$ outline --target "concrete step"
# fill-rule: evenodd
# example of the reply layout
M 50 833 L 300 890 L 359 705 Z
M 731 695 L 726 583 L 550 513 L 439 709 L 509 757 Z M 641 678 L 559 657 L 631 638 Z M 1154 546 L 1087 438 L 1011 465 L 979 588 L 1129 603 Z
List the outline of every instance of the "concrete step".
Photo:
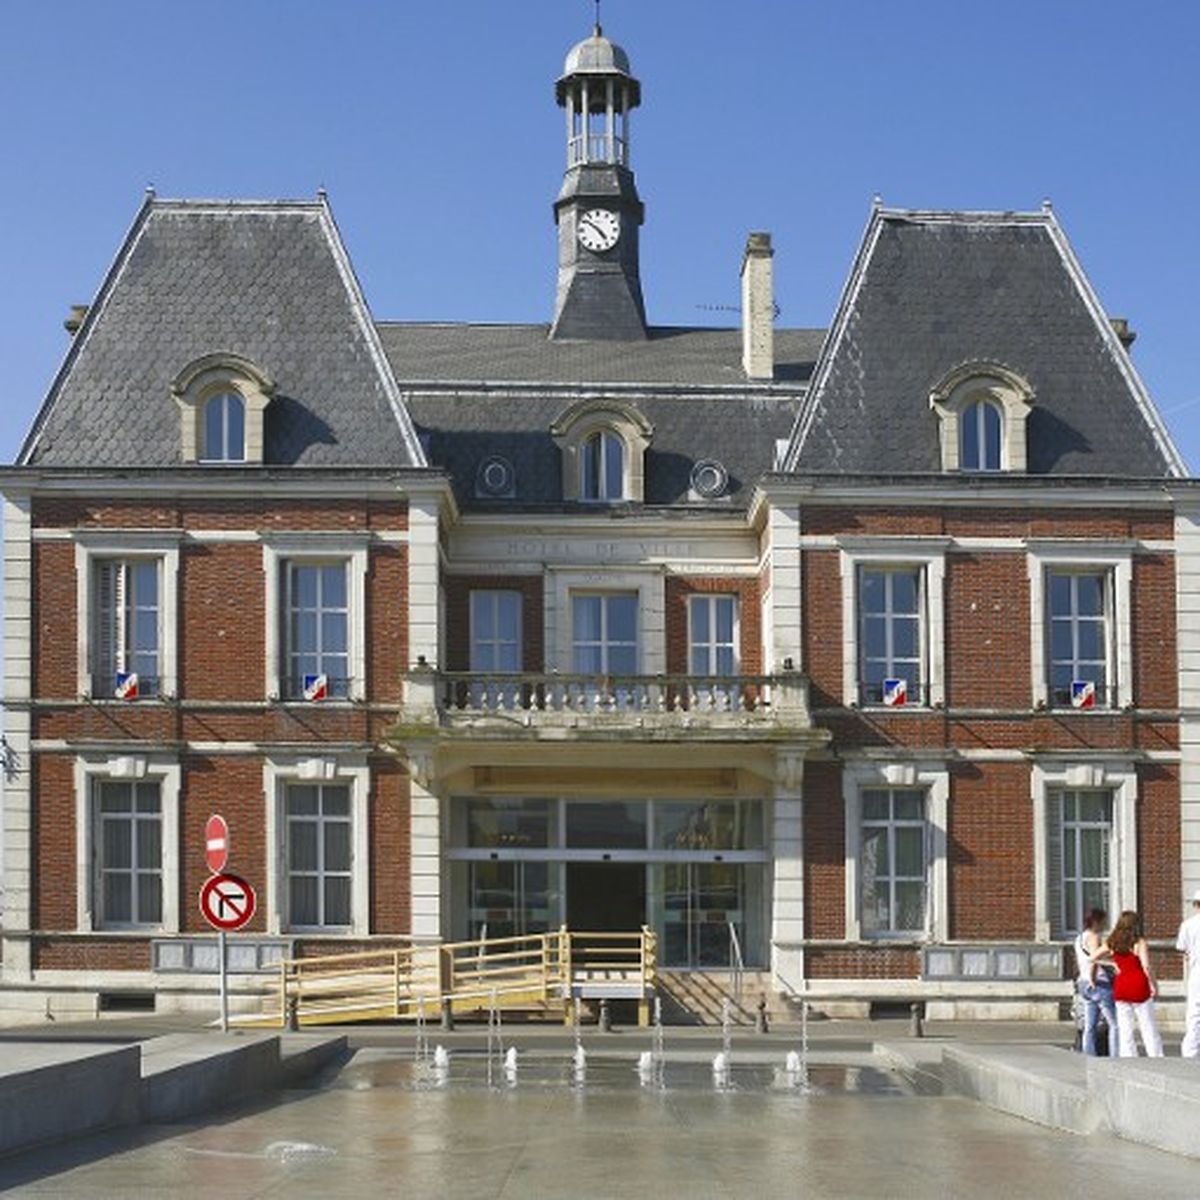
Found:
M 664 1022 L 718 1025 L 722 1022 L 723 1002 L 729 1000 L 731 1018 L 736 1025 L 754 1026 L 760 999 L 766 997 L 768 1020 L 786 1022 L 793 1019 L 783 997 L 772 991 L 769 972 L 747 972 L 743 975 L 740 999 L 735 996 L 735 980 L 729 972 L 658 971 L 659 990 L 664 1000 Z

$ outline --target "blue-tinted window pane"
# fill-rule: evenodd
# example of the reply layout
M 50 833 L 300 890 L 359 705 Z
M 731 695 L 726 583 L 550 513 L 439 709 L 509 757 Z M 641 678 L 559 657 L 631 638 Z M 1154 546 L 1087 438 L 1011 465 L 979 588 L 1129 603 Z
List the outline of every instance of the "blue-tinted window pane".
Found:
M 1049 578 L 1049 598 L 1050 610 L 1053 615 L 1067 615 L 1071 613 L 1071 576 L 1066 574 L 1052 573 Z
M 1102 615 L 1104 610 L 1104 596 L 1103 577 L 1098 575 L 1080 575 L 1075 577 L 1077 593 L 1078 614 L 1083 615 Z
M 473 592 L 471 597 L 472 609 L 472 626 L 476 639 L 491 640 L 494 636 L 494 615 L 493 592 Z
M 610 647 L 608 657 L 608 671 L 612 674 L 636 674 L 636 647 L 622 645 Z
M 244 404 L 240 397 L 231 395 L 226 398 L 226 458 L 231 461 L 239 461 L 244 459 Z
M 327 654 L 344 654 L 347 649 L 347 615 L 343 612 L 336 613 L 325 613 L 322 618 L 322 649 Z
M 633 596 L 608 596 L 608 636 L 610 641 L 636 641 L 637 598 Z
M 984 418 L 984 442 L 985 460 L 983 465 L 990 470 L 996 470 L 1000 469 L 1001 445 L 1001 418 L 999 410 L 993 404 L 984 404 L 983 408 Z
M 216 396 L 207 402 L 205 409 L 205 443 L 204 458 L 216 460 L 223 459 L 224 409 L 223 396 Z
M 979 455 L 979 406 L 971 403 L 962 414 L 961 447 L 961 467 L 966 470 L 978 470 L 980 466 Z
M 516 640 L 519 634 L 520 614 L 520 594 L 512 592 L 501 592 L 496 594 L 499 636 L 506 640 Z
M 864 570 L 861 574 L 860 588 L 861 592 L 861 604 L 864 612 L 878 613 L 884 611 L 885 599 L 886 576 L 881 572 Z
M 733 637 L 734 615 L 735 604 L 732 597 L 721 597 L 716 600 L 716 641 L 732 643 Z
M 601 459 L 601 435 L 595 433 L 585 442 L 581 456 L 581 498 L 588 500 L 600 499 Z
M 323 605 L 327 608 L 345 608 L 347 603 L 346 586 L 346 569 L 344 564 L 338 564 L 321 567 L 321 588 Z
M 890 575 L 892 587 L 892 611 L 899 613 L 913 613 L 917 612 L 918 586 L 918 578 L 916 573 L 907 573 L 895 572 Z
M 295 607 L 310 608 L 316 607 L 317 602 L 317 583 L 318 573 L 317 568 L 309 566 L 295 566 L 293 570 L 293 581 L 292 585 L 293 603 Z
M 156 607 L 158 600 L 158 567 L 156 562 L 141 562 L 131 564 L 130 571 L 134 602 L 139 607 Z
M 601 636 L 601 622 L 602 596 L 578 596 L 573 598 L 573 633 L 575 641 L 598 641 Z
M 619 499 L 623 497 L 623 465 L 624 449 L 623 444 L 617 436 L 607 432 L 604 436 L 605 448 L 605 498 L 610 499 Z
M 709 618 L 710 608 L 707 596 L 693 599 L 691 608 L 692 626 L 692 637 L 694 642 L 707 642 L 709 638 Z

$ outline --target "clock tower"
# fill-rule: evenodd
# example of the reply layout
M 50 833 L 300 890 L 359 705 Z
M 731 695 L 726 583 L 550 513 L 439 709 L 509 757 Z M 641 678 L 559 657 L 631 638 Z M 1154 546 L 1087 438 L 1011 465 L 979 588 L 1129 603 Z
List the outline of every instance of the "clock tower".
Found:
M 558 281 L 555 317 L 549 335 L 556 339 L 643 340 L 646 336 L 645 314 L 639 275 L 638 236 L 645 215 L 629 164 L 630 111 L 641 103 L 640 83 L 632 76 L 626 51 L 604 37 L 598 23 L 591 37 L 577 44 L 567 56 L 563 74 L 556 84 L 557 103 L 566 110 L 567 170 L 554 209 L 559 238 Z

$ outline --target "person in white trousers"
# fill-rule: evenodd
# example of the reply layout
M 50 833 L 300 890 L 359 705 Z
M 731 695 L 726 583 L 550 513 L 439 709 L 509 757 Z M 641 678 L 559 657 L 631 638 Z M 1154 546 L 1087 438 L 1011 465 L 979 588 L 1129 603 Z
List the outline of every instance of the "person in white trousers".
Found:
M 1147 1057 L 1163 1057 L 1163 1046 L 1155 1017 L 1155 999 L 1157 987 L 1150 964 L 1149 948 L 1144 936 L 1141 919 L 1135 911 L 1125 910 L 1121 915 L 1102 947 L 1091 956 L 1094 961 L 1111 961 L 1117 972 L 1113 987 L 1120 1057 L 1135 1057 L 1138 1053 L 1134 1029 L 1136 1024 L 1140 1030 Z
M 1185 955 L 1186 987 L 1186 1017 L 1185 1034 L 1181 1049 L 1182 1058 L 1200 1059 L 1200 889 L 1192 895 L 1193 915 L 1182 922 L 1175 947 Z

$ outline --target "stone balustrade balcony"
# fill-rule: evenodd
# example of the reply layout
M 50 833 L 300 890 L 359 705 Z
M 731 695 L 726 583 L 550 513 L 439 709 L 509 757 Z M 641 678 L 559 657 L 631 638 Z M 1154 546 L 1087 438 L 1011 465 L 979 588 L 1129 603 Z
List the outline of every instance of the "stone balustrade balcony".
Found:
M 790 738 L 811 728 L 806 677 L 796 671 L 773 675 L 585 675 L 550 672 L 499 674 L 471 672 L 440 672 L 418 667 L 407 675 L 399 730 L 400 736 L 493 737 L 501 738 L 678 740 L 692 738 L 750 741 Z

